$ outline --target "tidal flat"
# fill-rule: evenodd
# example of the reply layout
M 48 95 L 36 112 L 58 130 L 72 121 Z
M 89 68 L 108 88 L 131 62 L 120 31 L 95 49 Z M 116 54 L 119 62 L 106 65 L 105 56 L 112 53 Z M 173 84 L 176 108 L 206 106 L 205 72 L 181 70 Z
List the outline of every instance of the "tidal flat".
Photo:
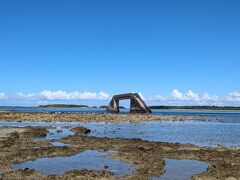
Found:
M 141 114 L 109 114 L 87 113 L 83 113 L 61 112 L 0 112 L 0 121 L 5 122 L 27 121 L 28 122 L 80 122 L 84 123 L 99 122 L 105 122 L 109 123 L 120 122 L 141 122 L 162 121 L 178 121 L 197 120 L 206 121 L 208 117 L 196 115 L 163 115 Z
M 209 123 L 207 119 L 198 120 L 197 116 L 179 117 L 177 116 L 173 119 L 168 115 L 155 116 L 157 115 L 99 114 L 59 113 L 21 113 L 5 112 L 0 114 L 0 179 L 154 179 L 169 179 L 177 177 L 179 179 L 240 179 L 240 155 L 239 144 L 238 123 L 223 123 L 219 122 Z M 226 129 L 224 143 L 219 138 L 213 138 L 219 135 L 220 130 L 223 134 Z M 197 138 L 187 138 L 195 134 L 201 141 L 197 142 Z M 212 130 L 204 140 L 204 135 L 208 130 Z M 203 129 L 202 134 L 198 128 Z M 223 128 L 214 132 L 219 127 Z M 212 140 L 208 144 L 208 139 Z M 235 134 L 236 138 L 232 138 Z

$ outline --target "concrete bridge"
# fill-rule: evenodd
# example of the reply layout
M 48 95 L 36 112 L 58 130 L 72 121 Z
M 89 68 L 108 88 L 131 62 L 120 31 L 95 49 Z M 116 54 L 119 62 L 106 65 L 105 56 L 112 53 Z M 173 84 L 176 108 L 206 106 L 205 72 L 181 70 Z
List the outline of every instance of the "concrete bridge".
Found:
M 113 96 L 111 101 L 110 102 L 108 108 L 107 106 L 107 111 L 117 113 L 119 112 L 119 101 L 121 100 L 130 99 L 130 113 L 152 113 L 150 109 L 145 103 L 139 95 L 138 93 L 126 93 L 128 94 L 123 94 L 115 95 Z

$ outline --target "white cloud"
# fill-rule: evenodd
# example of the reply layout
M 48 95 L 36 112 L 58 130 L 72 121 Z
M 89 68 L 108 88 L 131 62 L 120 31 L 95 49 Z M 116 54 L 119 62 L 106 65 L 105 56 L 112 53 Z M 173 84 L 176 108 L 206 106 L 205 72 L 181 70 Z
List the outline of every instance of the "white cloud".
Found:
M 104 92 L 100 92 L 98 96 L 98 99 L 101 100 L 108 100 L 109 98 L 109 94 L 108 94 Z
M 15 96 L 16 99 L 21 100 L 38 100 L 39 98 L 39 96 L 37 94 L 33 93 L 26 93 L 28 94 L 21 93 L 17 93 Z
M 173 97 L 173 100 L 191 101 L 218 101 L 219 99 L 219 97 L 215 95 L 210 96 L 210 95 L 206 93 L 203 94 L 199 94 L 190 90 L 185 93 L 183 93 L 176 89 L 174 89 L 170 95 Z
M 219 96 L 215 95 L 210 95 L 206 93 L 204 93 L 201 97 L 202 100 L 205 101 L 221 101 L 221 98 Z
M 191 91 L 190 89 L 186 94 L 186 98 L 191 100 L 198 101 L 202 99 L 202 97 L 200 97 L 200 95 Z
M 87 91 L 82 93 L 78 92 L 79 91 L 72 92 L 60 91 L 62 90 L 56 91 L 49 91 L 45 90 L 41 92 L 40 91 L 40 95 L 46 100 L 51 100 L 49 101 L 54 100 L 80 100 L 84 99 L 86 100 L 90 99 L 94 99 L 98 96 L 97 95 L 96 93 L 88 92 Z
M 182 100 L 184 97 L 183 93 L 182 93 L 176 89 L 174 89 L 170 94 L 172 97 L 177 99 Z
M 230 92 L 226 97 L 226 99 L 227 101 L 240 102 L 240 92 Z
M 0 100 L 6 100 L 8 98 L 6 94 L 2 92 L 0 92 Z
M 218 98 L 220 97 L 215 95 L 210 95 L 206 93 L 202 94 L 197 93 L 190 90 L 185 93 L 180 91 L 176 89 L 175 89 L 167 96 L 159 95 L 153 96 L 146 100 L 153 101 L 159 101 L 164 103 L 173 104 L 194 104 L 194 103 L 198 105 L 211 104 L 216 104 L 216 102 L 218 102 L 222 100 L 222 99 Z
M 107 93 L 103 92 L 98 93 L 85 91 L 86 92 L 80 92 L 76 91 L 72 92 L 62 91 L 63 90 L 53 91 L 45 90 L 38 93 L 28 93 L 30 94 L 18 93 L 16 94 L 17 98 L 25 100 L 30 100 L 49 101 L 61 101 L 80 100 L 106 100 L 110 97 L 109 96 Z
M 234 91 L 236 92 L 231 92 L 224 96 L 211 95 L 207 93 L 199 93 L 189 90 L 187 92 L 183 92 L 177 89 L 175 89 L 167 95 L 161 95 L 161 94 L 150 96 L 146 96 L 141 93 L 138 94 L 146 101 L 151 104 L 174 105 L 229 105 L 240 106 L 240 92 Z M 50 101 L 67 101 L 90 100 L 110 100 L 110 95 L 105 92 L 92 92 L 88 91 L 82 92 L 76 91 L 70 92 L 61 90 L 53 91 L 45 90 L 37 93 L 18 93 L 13 95 L 5 94 L 4 92 L 0 92 L 0 100 L 4 100 L 8 99 L 9 101 L 18 102 L 24 102 L 29 101 L 37 103 L 42 102 L 48 103 Z

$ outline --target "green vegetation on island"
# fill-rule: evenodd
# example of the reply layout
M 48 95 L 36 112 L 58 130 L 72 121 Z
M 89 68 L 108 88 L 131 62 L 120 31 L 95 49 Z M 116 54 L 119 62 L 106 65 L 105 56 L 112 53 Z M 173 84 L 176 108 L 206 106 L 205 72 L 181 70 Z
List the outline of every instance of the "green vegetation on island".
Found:
M 99 108 L 104 108 L 105 109 L 109 106 L 101 105 L 103 106 L 99 106 Z
M 86 105 L 83 105 L 69 104 L 50 104 L 46 105 L 41 105 L 38 107 L 43 108 L 92 108 Z

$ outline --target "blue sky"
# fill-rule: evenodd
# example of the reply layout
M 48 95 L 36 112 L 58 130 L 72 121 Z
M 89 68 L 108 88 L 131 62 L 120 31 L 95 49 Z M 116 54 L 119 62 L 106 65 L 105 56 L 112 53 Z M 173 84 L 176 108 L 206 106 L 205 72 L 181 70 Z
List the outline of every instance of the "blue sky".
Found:
M 181 0 L 113 0 L 33 0 L 0 0 L 0 61 L 1 65 L 0 76 L 0 105 L 28 105 L 62 101 L 67 102 L 85 103 L 94 104 L 93 100 L 101 101 L 108 100 L 111 95 L 126 92 L 141 92 L 146 100 L 155 104 L 203 104 L 236 105 L 240 104 L 239 68 L 240 64 L 240 2 L 236 0 Z

